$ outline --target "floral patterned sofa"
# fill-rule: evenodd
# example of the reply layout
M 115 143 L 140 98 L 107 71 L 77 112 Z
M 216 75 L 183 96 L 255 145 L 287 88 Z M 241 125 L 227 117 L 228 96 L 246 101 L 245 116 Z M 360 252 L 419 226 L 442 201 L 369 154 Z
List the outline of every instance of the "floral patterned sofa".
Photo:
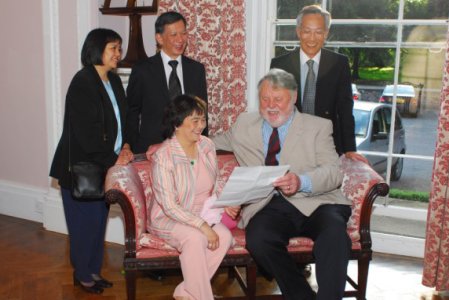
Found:
M 126 166 L 114 166 L 108 172 L 106 180 L 106 200 L 111 204 L 118 203 L 123 211 L 125 226 L 125 242 L 124 265 L 128 300 L 135 299 L 136 293 L 136 279 L 137 271 L 180 268 L 177 252 L 158 238 L 146 232 L 147 210 L 150 204 L 145 201 L 151 198 L 151 185 L 149 179 L 150 162 L 143 156 Z M 379 175 L 369 166 L 363 163 L 341 158 L 341 171 L 345 174 L 341 189 L 345 196 L 353 201 L 352 210 L 352 215 L 348 223 L 348 233 L 352 241 L 352 249 L 351 260 L 358 260 L 358 278 L 354 280 L 348 276 L 347 280 L 353 288 L 345 293 L 345 297 L 354 297 L 358 299 L 365 299 L 369 264 L 372 256 L 370 230 L 370 221 L 373 203 L 378 195 L 385 196 L 388 192 L 389 187 Z M 222 263 L 221 267 L 229 267 L 229 276 L 237 280 L 245 293 L 245 297 L 235 297 L 242 299 L 256 299 L 256 287 L 257 267 L 245 247 L 244 230 L 234 228 L 233 233 L 236 243 L 229 251 Z M 315 262 L 312 252 L 313 241 L 307 238 L 299 237 L 290 240 L 289 251 L 299 263 L 307 264 Z M 237 163 L 232 153 L 218 153 L 218 159 L 220 174 L 220 180 L 226 181 Z M 281 295 L 263 296 L 264 299 L 282 299 Z M 246 276 L 242 276 L 239 270 L 244 270 Z

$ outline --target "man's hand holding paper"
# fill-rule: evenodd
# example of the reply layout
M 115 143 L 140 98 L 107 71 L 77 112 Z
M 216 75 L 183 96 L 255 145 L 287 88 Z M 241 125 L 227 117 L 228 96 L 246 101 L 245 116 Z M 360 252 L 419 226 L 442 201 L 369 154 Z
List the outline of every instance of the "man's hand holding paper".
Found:
M 244 167 L 236 167 L 227 182 L 220 196 L 213 206 L 216 207 L 235 206 L 249 203 L 257 201 L 266 197 L 272 192 L 275 187 L 275 181 L 284 177 L 285 173 L 289 170 L 290 166 L 288 165 L 284 165 L 280 166 L 266 166 Z M 293 187 L 293 180 L 288 175 L 289 181 Z M 284 183 L 284 179 L 280 182 L 287 187 Z M 296 186 L 300 186 L 297 183 Z
M 299 177 L 295 174 L 291 172 L 288 172 L 287 174 L 277 179 L 273 182 L 274 187 L 279 189 L 284 195 L 289 196 L 293 195 L 299 190 L 301 186 L 301 182 Z

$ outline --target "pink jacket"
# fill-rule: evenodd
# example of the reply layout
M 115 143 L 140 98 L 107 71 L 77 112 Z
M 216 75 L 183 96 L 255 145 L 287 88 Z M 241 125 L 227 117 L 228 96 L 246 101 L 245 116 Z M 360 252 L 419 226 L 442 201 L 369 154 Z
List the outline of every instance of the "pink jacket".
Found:
M 203 224 L 204 220 L 191 212 L 194 201 L 195 189 L 195 177 L 192 169 L 190 165 L 190 161 L 186 156 L 175 136 L 173 138 L 165 140 L 157 151 L 152 156 L 152 162 L 151 179 L 153 191 L 152 205 L 149 213 L 151 222 L 148 231 L 168 240 L 170 231 L 176 222 L 178 222 L 199 228 Z M 203 157 L 206 165 L 206 169 L 215 182 L 213 193 L 214 195 L 216 191 L 218 170 L 215 146 L 209 138 L 202 136 L 198 142 L 198 154 Z

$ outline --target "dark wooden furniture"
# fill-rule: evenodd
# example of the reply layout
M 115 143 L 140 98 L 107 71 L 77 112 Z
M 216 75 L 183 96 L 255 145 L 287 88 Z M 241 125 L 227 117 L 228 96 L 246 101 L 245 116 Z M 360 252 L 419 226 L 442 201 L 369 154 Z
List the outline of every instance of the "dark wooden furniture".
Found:
M 151 184 L 148 179 L 151 162 L 144 160 L 134 162 L 127 166 L 114 166 L 109 170 L 106 181 L 106 201 L 112 204 L 118 203 L 123 211 L 125 223 L 125 251 L 123 264 L 126 274 L 127 296 L 129 300 L 135 299 L 136 293 L 136 275 L 138 271 L 180 268 L 178 254 L 145 231 L 147 203 L 145 199 L 151 196 Z M 348 276 L 347 281 L 354 288 L 345 292 L 345 297 L 354 297 L 359 300 L 365 299 L 367 284 L 369 264 L 372 257 L 370 230 L 370 221 L 373 204 L 376 197 L 380 195 L 384 196 L 388 193 L 389 187 L 379 175 L 368 165 L 343 158 L 341 162 L 341 169 L 344 174 L 343 184 L 341 189 L 345 196 L 353 201 L 352 210 L 352 215 L 348 223 L 348 233 L 352 241 L 352 247 L 351 260 L 356 260 L 358 264 L 358 274 L 355 280 Z M 246 296 L 220 298 L 223 299 L 282 299 L 282 295 L 257 295 L 256 279 L 257 275 L 257 268 L 253 260 L 244 247 L 244 231 L 236 228 L 233 232 L 237 244 L 229 250 L 221 265 L 223 267 L 229 267 L 229 275 L 239 282 Z M 314 260 L 312 252 L 313 241 L 307 238 L 299 237 L 290 240 L 289 251 L 294 257 L 298 263 L 313 264 Z M 218 155 L 221 180 L 226 180 L 237 163 L 232 154 Z M 242 275 L 239 270 L 243 270 L 246 275 Z
M 99 9 L 101 13 L 106 15 L 129 16 L 130 23 L 128 48 L 124 59 L 119 63 L 119 67 L 131 68 L 135 62 L 136 62 L 147 57 L 144 47 L 142 35 L 141 16 L 144 15 L 152 15 L 157 14 L 159 0 L 153 0 L 152 5 L 148 6 L 136 6 L 136 0 L 127 0 L 126 7 L 110 7 L 111 0 L 105 0 L 103 7 Z

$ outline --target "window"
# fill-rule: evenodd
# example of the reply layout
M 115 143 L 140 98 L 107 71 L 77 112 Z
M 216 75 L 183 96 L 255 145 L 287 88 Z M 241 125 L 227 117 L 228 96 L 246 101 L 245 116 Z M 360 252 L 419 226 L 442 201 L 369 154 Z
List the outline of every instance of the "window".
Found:
M 421 193 L 430 191 L 431 174 L 435 147 L 441 85 L 448 28 L 449 1 L 445 0 L 339 0 L 277 0 L 276 9 L 272 16 L 272 42 L 271 57 L 278 56 L 299 47 L 295 30 L 297 13 L 304 5 L 319 4 L 332 13 L 332 24 L 325 47 L 349 56 L 353 81 L 361 94 L 362 101 L 387 103 L 391 108 L 380 110 L 373 119 L 373 129 L 387 133 L 388 148 L 379 153 L 370 149 L 360 151 L 366 155 L 388 163 L 383 174 L 392 189 Z M 390 197 L 383 200 L 385 206 L 421 207 L 424 211 L 428 206 L 409 201 L 399 202 Z M 362 121 L 356 130 L 356 136 L 361 137 L 367 128 Z M 399 179 L 395 181 L 399 169 L 403 172 Z M 358 113 L 353 113 L 356 120 L 363 117 Z M 389 128 L 395 128 L 394 132 L 390 132 Z M 391 88 L 391 93 L 386 92 Z

